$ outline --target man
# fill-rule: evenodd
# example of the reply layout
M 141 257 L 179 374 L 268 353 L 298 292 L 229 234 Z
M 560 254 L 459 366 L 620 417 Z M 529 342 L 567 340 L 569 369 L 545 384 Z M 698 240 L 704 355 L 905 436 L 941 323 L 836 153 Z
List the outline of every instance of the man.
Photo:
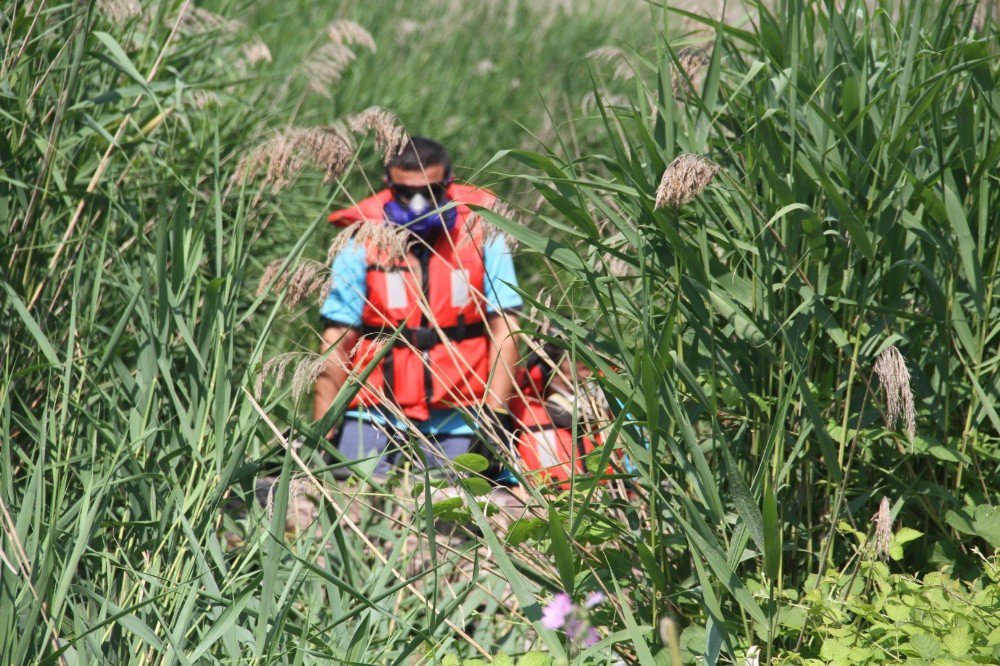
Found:
M 490 206 L 495 197 L 487 191 L 453 182 L 449 155 L 441 143 L 415 136 L 386 164 L 385 177 L 387 188 L 349 208 L 332 213 L 329 220 L 340 226 L 386 221 L 409 230 L 407 256 L 387 259 L 378 250 L 353 241 L 332 259 L 332 287 L 322 307 L 323 349 L 329 359 L 315 386 L 314 419 L 324 416 L 351 370 L 364 368 L 378 353 L 381 335 L 391 335 L 402 326 L 400 336 L 354 399 L 334 442 L 347 461 L 369 461 L 364 471 L 379 479 L 405 460 L 410 436 L 422 441 L 416 463 L 432 468 L 447 468 L 447 460 L 472 450 L 477 433 L 462 412 L 480 423 L 501 423 L 513 386 L 513 369 L 519 358 L 515 337 L 515 314 L 523 301 L 512 287 L 516 282 L 512 259 L 501 235 L 487 241 L 470 223 L 471 205 Z

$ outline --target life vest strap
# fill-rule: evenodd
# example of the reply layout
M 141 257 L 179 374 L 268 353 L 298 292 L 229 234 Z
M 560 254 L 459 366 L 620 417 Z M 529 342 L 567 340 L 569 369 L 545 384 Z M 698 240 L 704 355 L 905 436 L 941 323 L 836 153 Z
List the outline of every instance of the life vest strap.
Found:
M 450 327 L 444 327 L 439 330 L 433 327 L 409 327 L 403 329 L 393 345 L 399 347 L 407 347 L 411 346 L 421 351 L 428 350 L 447 340 L 457 341 L 486 336 L 485 322 L 478 322 Z M 365 335 L 390 335 L 393 330 L 385 327 L 366 325 L 362 325 L 361 332 Z

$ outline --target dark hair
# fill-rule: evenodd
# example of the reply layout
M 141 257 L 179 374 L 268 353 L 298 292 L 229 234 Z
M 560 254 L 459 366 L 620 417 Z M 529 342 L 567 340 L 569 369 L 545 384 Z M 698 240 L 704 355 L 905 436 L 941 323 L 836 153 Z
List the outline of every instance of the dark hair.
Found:
M 408 171 L 421 171 L 431 166 L 443 165 L 447 174 L 451 174 L 451 161 L 447 150 L 442 144 L 427 138 L 414 135 L 404 146 L 400 153 L 390 158 L 386 164 L 386 172 L 388 176 L 388 170 L 393 167 Z

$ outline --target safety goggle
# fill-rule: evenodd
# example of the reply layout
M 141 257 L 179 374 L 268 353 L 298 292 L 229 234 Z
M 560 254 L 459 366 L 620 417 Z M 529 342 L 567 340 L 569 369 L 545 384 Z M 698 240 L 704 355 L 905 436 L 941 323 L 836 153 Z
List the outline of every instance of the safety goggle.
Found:
M 409 201 L 419 194 L 429 201 L 438 203 L 444 201 L 448 185 L 448 182 L 437 182 L 419 186 L 414 186 L 390 183 L 389 186 L 396 200 L 404 203 Z

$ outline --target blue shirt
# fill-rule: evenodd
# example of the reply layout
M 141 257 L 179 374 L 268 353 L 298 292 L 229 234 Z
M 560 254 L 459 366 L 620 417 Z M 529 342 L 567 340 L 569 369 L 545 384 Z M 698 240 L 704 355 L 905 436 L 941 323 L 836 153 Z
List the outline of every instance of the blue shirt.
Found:
M 331 288 L 319 312 L 324 320 L 351 327 L 359 327 L 366 294 L 367 254 L 363 246 L 352 240 L 344 249 L 333 258 L 331 269 Z M 483 292 L 486 302 L 486 312 L 491 313 L 520 308 L 524 302 L 515 289 L 517 281 L 511 254 L 503 236 L 497 236 L 483 247 L 485 275 Z M 461 412 L 455 409 L 431 410 L 430 420 L 413 422 L 422 433 L 429 435 L 472 435 L 474 430 L 466 423 Z M 382 413 L 369 410 L 352 410 L 346 415 L 366 420 L 384 422 L 389 418 Z

